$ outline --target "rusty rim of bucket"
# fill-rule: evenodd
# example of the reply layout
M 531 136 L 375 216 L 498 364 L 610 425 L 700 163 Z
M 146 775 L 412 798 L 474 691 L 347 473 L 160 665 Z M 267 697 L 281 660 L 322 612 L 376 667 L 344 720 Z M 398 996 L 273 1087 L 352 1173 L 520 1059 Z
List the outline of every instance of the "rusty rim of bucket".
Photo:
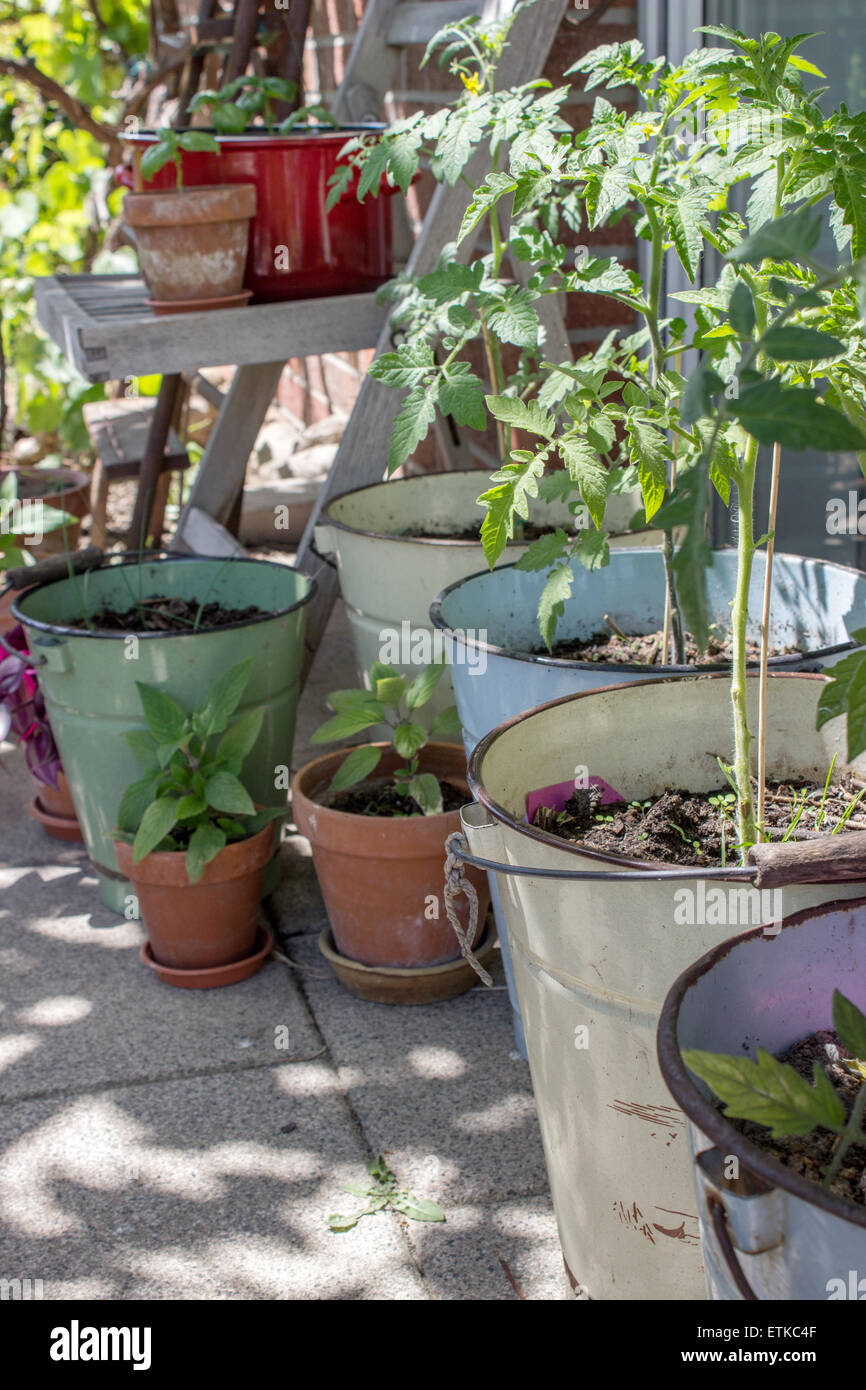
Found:
M 664 1080 L 672 1095 L 695 1126 L 726 1154 L 734 1155 L 750 1173 L 769 1188 L 779 1188 L 829 1214 L 866 1229 L 866 1209 L 835 1195 L 772 1158 L 744 1137 L 699 1089 L 683 1061 L 677 1037 L 677 1025 L 682 1005 L 690 989 L 741 944 L 762 939 L 770 949 L 777 937 L 767 937 L 760 926 L 738 934 L 713 948 L 682 972 L 671 987 L 663 1005 L 657 1035 L 657 1056 Z M 866 911 L 866 898 L 839 901 L 799 911 L 782 920 L 781 931 L 790 931 L 807 922 L 844 911 Z
M 432 625 L 450 636 L 454 642 L 470 649 L 489 653 L 493 655 L 555 668 L 602 671 L 632 671 L 640 675 L 648 669 L 646 664 L 619 662 L 594 662 L 530 652 L 488 642 L 476 637 L 468 640 L 465 630 L 453 627 L 442 617 L 441 606 L 452 592 L 476 580 L 519 568 L 516 562 L 491 570 L 486 568 L 452 582 L 437 595 L 430 607 L 429 614 Z M 851 639 L 845 642 L 791 654 L 768 657 L 769 672 L 797 671 L 797 662 L 817 661 L 845 652 L 855 652 L 860 644 Z M 731 663 L 715 662 L 702 665 L 665 663 L 653 668 L 674 675 L 711 675 L 719 673 L 730 674 Z M 838 565 L 834 560 L 826 563 L 856 575 L 862 575 L 863 571 L 850 566 Z M 781 552 L 783 558 L 806 562 L 815 557 L 805 557 L 789 552 Z M 661 546 L 647 546 L 640 549 L 640 554 L 662 553 Z M 748 661 L 748 671 L 759 671 L 759 661 Z M 640 535 L 639 531 L 612 533 L 611 540 L 622 534 Z M 332 525 L 348 530 L 355 529 L 333 520 Z M 634 550 L 625 550 L 624 554 L 633 556 Z M 657 529 L 650 526 L 644 530 Z

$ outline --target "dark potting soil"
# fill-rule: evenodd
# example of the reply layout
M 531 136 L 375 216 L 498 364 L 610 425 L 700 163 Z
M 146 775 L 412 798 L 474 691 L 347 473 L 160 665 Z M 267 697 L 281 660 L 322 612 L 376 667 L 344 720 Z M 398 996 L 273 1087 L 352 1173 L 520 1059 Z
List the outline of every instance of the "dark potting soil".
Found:
M 90 628 L 100 631 L 113 631 L 126 633 L 191 631 L 195 629 L 200 601 L 174 597 L 152 596 L 124 610 L 100 609 L 90 616 Z M 266 616 L 266 611 L 254 606 L 232 609 L 212 601 L 204 605 L 197 630 L 212 630 Z M 88 630 L 88 622 L 82 617 L 67 622 L 70 628 Z
M 633 636 L 623 636 L 611 631 L 600 631 L 585 640 L 564 640 L 555 644 L 551 653 L 543 644 L 534 648 L 533 655 L 550 656 L 562 659 L 615 664 L 646 665 L 662 664 L 661 652 L 663 633 L 661 629 L 656 632 Z M 728 663 L 732 660 L 731 633 L 716 631 L 711 634 L 707 650 L 703 653 L 690 633 L 683 635 L 687 664 L 699 666 Z M 798 654 L 801 649 L 794 646 L 774 646 L 768 654 L 774 657 Z M 757 663 L 760 658 L 760 643 L 749 641 L 746 647 L 747 661 Z
M 469 527 L 459 531 L 444 530 L 436 531 L 421 525 L 414 525 L 398 533 L 399 538 L 479 542 L 481 538 L 481 522 L 477 526 Z M 531 542 L 550 532 L 551 528 L 539 526 L 531 523 L 523 523 L 521 536 L 514 538 L 522 543 Z
M 819 1184 L 833 1156 L 838 1137 L 830 1131 L 820 1129 L 809 1135 L 773 1138 L 767 1128 L 754 1122 L 732 1119 L 731 1123 L 751 1142 L 791 1170 Z M 811 1083 L 813 1079 L 813 1063 L 817 1061 L 840 1096 L 847 1115 L 849 1115 L 860 1087 L 866 1084 L 828 1053 L 828 1048 L 835 1049 L 840 1058 L 851 1057 L 832 1030 L 821 1030 L 800 1040 L 778 1056 L 779 1060 L 790 1064 L 803 1077 Z M 849 1149 L 829 1192 L 866 1207 L 866 1147 L 858 1145 Z
M 331 809 L 352 814 L 395 818 L 416 816 L 424 814 L 417 802 L 412 798 L 399 795 L 393 783 L 381 779 L 367 781 L 356 787 L 322 797 L 320 803 Z M 439 782 L 443 800 L 443 812 L 458 810 L 467 800 L 466 792 L 446 781 Z
M 717 867 L 723 864 L 722 845 L 724 825 L 725 864 L 737 862 L 736 798 L 728 786 L 702 795 L 680 790 L 669 790 L 644 802 L 618 802 L 602 805 L 598 787 L 575 791 L 561 812 L 539 806 L 533 821 L 534 826 L 561 838 L 604 853 L 686 866 Z M 829 833 L 838 825 L 846 809 L 862 788 L 848 773 L 829 787 L 819 825 L 824 786 L 802 782 L 768 784 L 764 817 L 768 840 L 782 841 L 805 795 L 805 806 L 789 839 L 798 841 Z M 866 829 L 866 803 L 860 802 L 840 831 Z

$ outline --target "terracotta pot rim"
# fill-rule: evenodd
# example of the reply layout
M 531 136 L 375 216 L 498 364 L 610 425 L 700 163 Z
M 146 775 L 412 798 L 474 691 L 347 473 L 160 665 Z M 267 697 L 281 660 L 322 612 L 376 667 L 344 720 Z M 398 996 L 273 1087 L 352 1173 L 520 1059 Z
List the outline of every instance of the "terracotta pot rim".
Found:
M 357 813 L 338 810 L 324 805 L 306 790 L 306 784 L 320 769 L 323 774 L 327 765 L 335 761 L 342 761 L 354 748 L 337 750 L 319 757 L 301 767 L 292 778 L 292 799 L 294 804 L 296 796 L 313 807 L 317 813 L 325 816 L 336 824 L 356 824 L 361 822 L 380 827 L 396 824 L 402 828 L 412 824 L 436 827 L 459 815 L 459 810 L 445 811 L 434 815 L 411 817 L 370 816 Z M 466 788 L 467 799 L 470 798 L 468 776 L 465 770 L 466 756 L 464 748 L 460 744 L 431 741 L 424 745 L 419 755 L 423 765 L 424 755 L 427 751 L 442 750 L 455 755 L 464 768 L 461 775 L 454 778 Z M 383 741 L 355 747 L 374 747 L 388 750 L 392 747 L 390 743 Z M 452 780 L 445 774 L 439 774 L 447 780 Z
M 217 184 L 177 189 L 128 192 L 124 198 L 122 218 L 126 225 L 137 228 L 169 228 L 173 226 L 217 223 L 250 220 L 256 213 L 256 186 L 251 183 L 236 184 Z
M 137 864 L 133 864 L 131 844 L 121 840 L 115 841 L 115 850 L 121 872 L 133 882 L 183 889 L 192 889 L 209 886 L 239 877 L 264 866 L 271 859 L 276 822 L 271 822 L 253 835 L 225 846 L 206 867 L 201 878 L 194 884 L 190 883 L 185 868 L 186 851 L 154 851 Z M 252 858 L 239 870 L 236 861 L 244 856 L 253 848 Z

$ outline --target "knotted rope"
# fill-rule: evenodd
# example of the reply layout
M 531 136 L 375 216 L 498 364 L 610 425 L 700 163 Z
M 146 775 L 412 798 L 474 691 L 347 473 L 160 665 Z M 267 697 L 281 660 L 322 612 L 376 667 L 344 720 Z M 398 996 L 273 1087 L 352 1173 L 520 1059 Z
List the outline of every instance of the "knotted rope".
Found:
M 472 948 L 477 928 L 478 914 L 478 896 L 475 888 L 466 876 L 459 853 L 469 849 L 462 832 L 454 832 L 444 841 L 446 849 L 444 899 L 447 917 L 459 943 L 461 954 L 485 985 L 493 987 L 492 977 L 474 956 Z M 469 931 L 464 931 L 457 913 L 455 903 L 461 892 L 465 894 L 469 904 Z

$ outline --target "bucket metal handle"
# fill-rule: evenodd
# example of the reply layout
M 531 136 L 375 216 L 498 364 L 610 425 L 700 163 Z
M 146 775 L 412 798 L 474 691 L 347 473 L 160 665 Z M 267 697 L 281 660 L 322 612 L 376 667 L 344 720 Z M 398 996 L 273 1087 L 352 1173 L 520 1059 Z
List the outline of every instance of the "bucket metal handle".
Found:
M 455 834 L 449 837 L 449 850 L 455 858 L 484 870 L 514 876 L 576 880 L 617 881 L 628 882 L 693 880 L 697 878 L 756 882 L 758 869 L 751 866 L 733 866 L 729 868 L 709 867 L 685 867 L 661 868 L 649 865 L 644 869 L 610 870 L 604 869 L 575 870 L 535 868 L 498 861 L 473 855 L 463 834 Z
M 738 1259 L 728 1228 L 724 1203 L 716 1193 L 710 1191 L 707 1195 L 707 1208 L 714 1235 L 736 1287 L 745 1301 L 760 1301 L 751 1286 Z

